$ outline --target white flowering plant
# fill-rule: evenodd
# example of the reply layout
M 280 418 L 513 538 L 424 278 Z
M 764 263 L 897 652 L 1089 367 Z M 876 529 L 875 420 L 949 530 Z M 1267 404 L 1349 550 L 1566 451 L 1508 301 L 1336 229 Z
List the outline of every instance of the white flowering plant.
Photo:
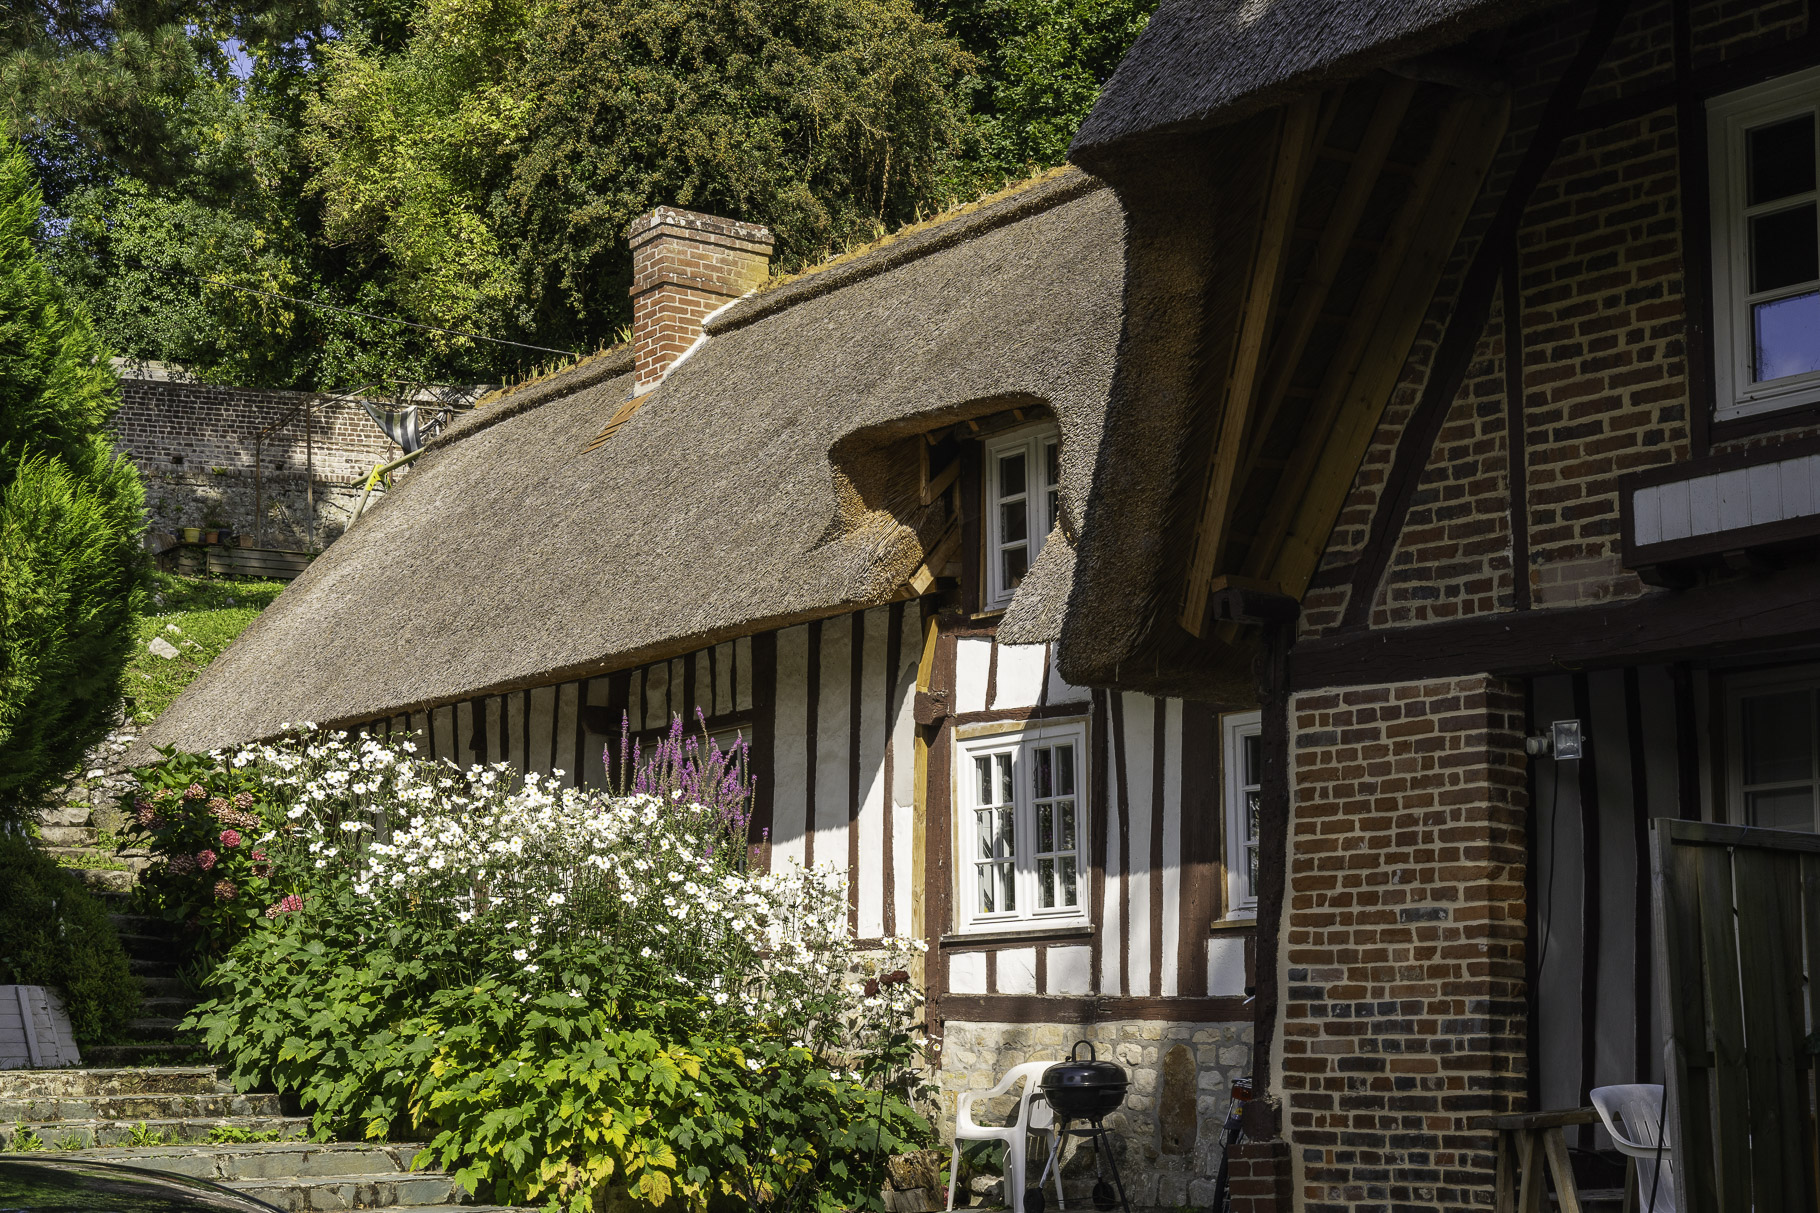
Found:
M 684 736 L 680 720 L 647 756 L 622 740 L 615 793 L 562 787 L 560 775 L 520 777 L 502 764 L 461 770 L 423 758 L 412 741 L 308 733 L 212 758 L 220 771 L 258 783 L 273 893 L 285 889 L 212 973 L 215 997 L 193 1019 L 242 1085 L 269 1081 L 301 1095 L 320 1133 L 435 1133 L 430 1152 L 471 1187 L 505 1204 L 539 1200 L 580 1212 L 605 1195 L 704 1209 L 728 1202 L 761 1209 L 855 1208 L 876 1205 L 882 1159 L 928 1134 L 917 1112 L 920 996 L 908 976 L 920 945 L 901 939 L 861 945 L 850 927 L 846 874 L 833 869 L 766 871 L 751 861 L 745 753 Z

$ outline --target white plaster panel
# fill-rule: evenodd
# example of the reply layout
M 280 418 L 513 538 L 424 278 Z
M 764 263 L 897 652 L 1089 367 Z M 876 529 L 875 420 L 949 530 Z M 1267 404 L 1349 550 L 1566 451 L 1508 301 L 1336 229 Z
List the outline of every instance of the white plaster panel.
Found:
M 734 664 L 737 676 L 736 697 L 736 709 L 741 711 L 750 710 L 753 704 L 752 671 L 752 641 L 750 637 L 740 637 L 734 643 Z
M 789 860 L 803 863 L 807 785 L 807 626 L 800 625 L 778 632 L 775 707 L 772 837 L 773 867 L 781 870 Z
M 733 642 L 724 642 L 714 647 L 712 660 L 714 685 L 713 698 L 715 715 L 728 714 L 736 710 L 733 682 L 734 646 Z
M 1037 992 L 1035 978 L 1036 951 L 1034 947 L 1021 949 L 1005 949 L 998 952 L 996 960 L 996 992 L 1000 994 L 1032 994 Z
M 885 835 L 884 757 L 890 729 L 890 671 L 886 669 L 890 607 L 871 609 L 860 617 L 863 623 L 860 750 L 859 870 L 857 874 L 858 930 L 862 938 L 875 938 L 884 935 L 884 872 L 888 857 Z
M 1085 995 L 1091 991 L 1091 972 L 1092 950 L 1090 946 L 1049 947 L 1046 958 L 1046 993 L 1053 995 Z
M 986 707 L 986 691 L 990 670 L 992 639 L 984 637 L 960 637 L 957 641 L 955 676 L 956 680 L 954 710 L 959 713 L 984 711 Z
M 1030 645 L 1000 645 L 992 708 L 999 709 L 1036 707 L 1042 696 L 1047 663 L 1047 644 Z
M 557 687 L 552 685 L 532 689 L 529 696 L 531 719 L 529 769 L 548 775 L 554 765 L 551 757 L 556 725 Z
M 903 637 L 893 705 L 892 746 L 892 848 L 895 931 L 903 937 L 914 934 L 913 909 L 914 841 L 915 835 L 916 731 L 914 716 L 915 679 L 921 656 L 922 623 L 920 602 L 906 604 L 903 622 Z
M 1161 808 L 1163 839 L 1163 885 L 1161 995 L 1170 997 L 1179 995 L 1179 951 L 1181 920 L 1182 838 L 1183 701 L 1169 698 L 1166 702 L 1165 725 L 1163 804 Z
M 648 729 L 666 726 L 669 720 L 669 701 L 670 669 L 668 663 L 661 662 L 645 668 L 643 683 L 643 727 Z
M 1082 702 L 1090 699 L 1091 693 L 1087 688 L 1077 687 L 1064 680 L 1053 660 L 1049 663 L 1047 675 L 1047 703 L 1054 704 L 1066 702 Z
M 854 616 L 838 616 L 822 622 L 819 691 L 815 726 L 816 733 L 815 808 L 813 858 L 816 866 L 831 864 L 845 870 L 849 865 L 848 833 L 850 808 L 850 710 L 853 691 L 851 667 Z
M 1123 693 L 1126 786 L 1130 809 L 1129 845 L 1132 850 L 1125 868 L 1130 877 L 1129 918 L 1125 932 L 1130 993 L 1135 996 L 1155 994 L 1151 986 L 1152 949 L 1157 945 L 1151 934 L 1152 868 L 1152 830 L 1154 826 L 1155 722 L 1156 700 L 1144 694 Z
M 557 746 L 556 769 L 562 772 L 561 780 L 564 786 L 575 786 L 578 768 L 576 746 L 578 705 L 580 685 L 572 683 L 558 686 L 555 719 Z
M 1246 988 L 1245 941 L 1241 936 L 1211 938 L 1208 942 L 1208 996 L 1243 996 Z
M 582 776 L 585 787 L 604 788 L 606 781 L 605 746 L 615 739 L 590 732 L 584 746 Z M 595 678 L 584 682 L 585 704 L 589 706 L 605 706 L 610 692 L 610 684 L 608 678 Z
M 950 954 L 948 961 L 948 991 L 955 994 L 986 994 L 986 955 L 982 952 L 962 952 Z

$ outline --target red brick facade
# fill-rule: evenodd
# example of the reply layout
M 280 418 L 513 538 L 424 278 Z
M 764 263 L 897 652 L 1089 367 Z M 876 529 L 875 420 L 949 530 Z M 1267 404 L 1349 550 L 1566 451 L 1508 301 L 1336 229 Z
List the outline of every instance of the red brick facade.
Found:
M 1524 995 L 1525 768 L 1522 694 L 1498 679 L 1470 678 L 1301 694 L 1292 704 L 1290 860 L 1283 928 L 1280 1087 L 1302 1209 L 1325 1211 L 1359 1206 L 1447 1211 L 1490 1202 L 1492 1136 L 1469 1127 L 1474 1118 L 1518 1109 L 1523 1099 L 1526 1058 Z
M 632 333 L 636 372 L 636 392 L 652 388 L 701 335 L 706 316 L 764 282 L 773 240 L 765 227 L 661 206 L 633 223 L 629 235 L 634 262 Z

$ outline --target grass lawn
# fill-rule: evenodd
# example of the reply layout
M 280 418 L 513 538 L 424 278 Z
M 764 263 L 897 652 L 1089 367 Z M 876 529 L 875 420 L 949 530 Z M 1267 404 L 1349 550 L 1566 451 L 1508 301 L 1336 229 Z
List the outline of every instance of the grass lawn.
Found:
M 286 584 L 280 581 L 188 576 L 155 573 L 150 613 L 139 620 L 135 653 L 124 674 L 123 691 L 128 700 L 133 721 L 140 724 L 150 723 L 278 594 Z M 177 657 L 160 657 L 147 647 L 158 637 L 177 650 Z

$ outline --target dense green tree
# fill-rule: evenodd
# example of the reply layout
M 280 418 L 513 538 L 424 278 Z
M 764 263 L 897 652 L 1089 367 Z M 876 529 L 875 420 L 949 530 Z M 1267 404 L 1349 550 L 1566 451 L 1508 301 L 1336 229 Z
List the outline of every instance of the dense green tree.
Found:
M 0 820 L 19 818 L 63 779 L 111 724 L 145 575 L 141 546 L 143 493 L 137 473 L 115 450 L 104 428 L 117 403 L 117 383 L 87 319 L 38 257 L 31 241 L 42 201 L 25 157 L 15 145 L 0 142 Z

